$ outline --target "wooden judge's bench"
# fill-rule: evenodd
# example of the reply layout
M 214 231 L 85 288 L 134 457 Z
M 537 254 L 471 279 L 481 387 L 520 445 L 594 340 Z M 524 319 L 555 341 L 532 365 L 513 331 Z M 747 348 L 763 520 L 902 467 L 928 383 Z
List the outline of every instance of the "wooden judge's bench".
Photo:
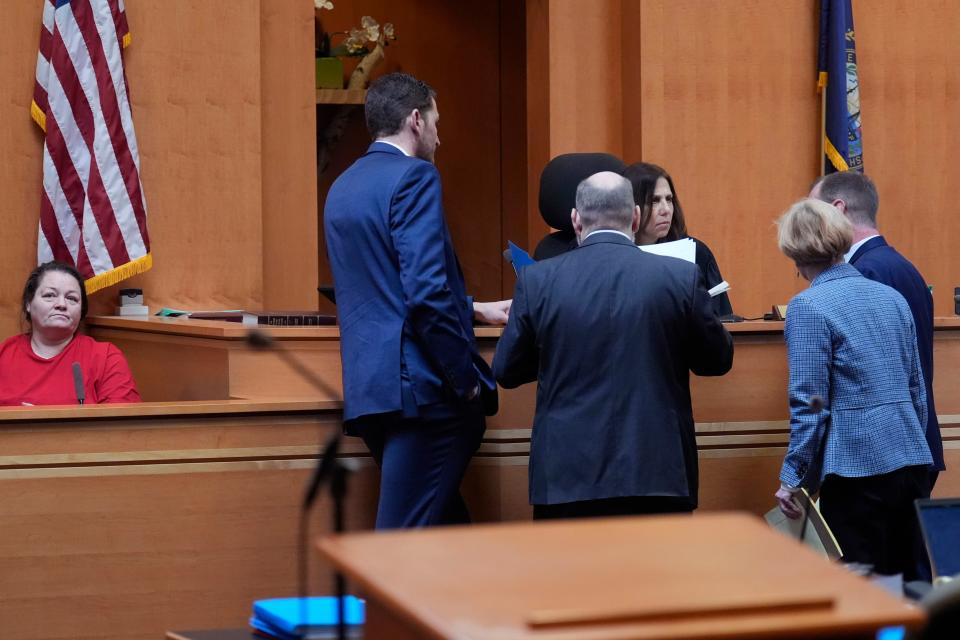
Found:
M 326 393 L 318 392 L 274 353 L 250 350 L 246 340 L 248 329 L 236 323 L 178 319 L 97 317 L 89 320 L 89 333 L 98 339 L 112 342 L 125 351 L 145 400 L 245 399 L 250 400 L 342 400 L 338 327 L 303 327 L 265 328 L 278 345 L 296 356 L 330 388 Z M 788 376 L 782 322 L 752 321 L 726 325 L 735 339 L 734 365 L 726 376 L 709 378 L 690 377 L 701 469 L 700 504 L 702 509 L 745 510 L 760 514 L 770 507 L 789 433 L 786 387 Z M 512 390 L 501 390 L 500 412 L 489 420 L 485 439 L 469 475 L 467 489 L 472 509 L 482 520 L 510 520 L 529 517 L 526 470 L 536 387 L 531 384 Z M 948 467 L 960 466 L 960 393 L 956 384 L 960 376 L 960 317 L 936 319 L 935 346 L 935 390 Z M 478 327 L 476 333 L 482 355 L 491 361 L 502 328 Z M 960 496 L 960 474 L 945 473 L 938 482 L 938 493 Z
M 337 327 L 269 328 L 267 332 L 329 387 L 321 394 L 293 372 L 276 353 L 252 351 L 246 344 L 246 328 L 233 323 L 178 319 L 89 317 L 88 334 L 115 343 L 126 355 L 146 403 L 139 405 L 10 408 L 0 411 L 0 637 L 22 640 L 85 638 L 103 640 L 160 639 L 169 628 L 225 628 L 245 626 L 253 599 L 296 595 L 297 518 L 301 492 L 323 442 L 341 427 L 339 336 Z M 786 393 L 787 370 L 781 322 L 748 322 L 728 326 L 737 342 L 733 370 L 722 378 L 691 378 L 701 467 L 700 511 L 737 510 L 759 514 L 770 508 L 788 436 Z M 464 492 L 474 517 L 485 522 L 528 520 L 527 467 L 535 393 L 533 384 L 502 393 L 500 413 L 489 420 L 487 433 L 465 479 Z M 936 487 L 939 495 L 960 495 L 960 399 L 956 383 L 960 369 L 960 318 L 938 319 L 935 338 L 936 396 L 949 468 Z M 362 530 L 372 527 L 377 496 L 377 470 L 361 442 L 348 437 L 340 454 L 356 463 L 348 497 L 347 529 Z M 310 559 L 312 593 L 329 592 L 329 564 L 314 553 Z M 491 359 L 501 329 L 477 328 L 481 351 Z M 311 519 L 314 534 L 327 530 L 331 509 L 323 499 Z

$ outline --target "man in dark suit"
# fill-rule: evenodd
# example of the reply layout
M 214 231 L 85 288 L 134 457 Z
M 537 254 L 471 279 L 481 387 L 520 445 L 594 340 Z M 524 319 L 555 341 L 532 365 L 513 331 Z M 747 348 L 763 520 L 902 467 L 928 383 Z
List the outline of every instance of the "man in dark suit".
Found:
M 905 299 L 910 309 L 914 322 L 927 400 L 926 439 L 934 462 L 929 469 L 929 484 L 925 497 L 929 497 L 940 471 L 945 469 L 942 441 L 936 412 L 933 391 L 933 302 L 931 293 L 924 279 L 914 265 L 887 243 L 877 228 L 878 194 L 872 179 L 859 172 L 847 171 L 827 175 L 815 181 L 809 196 L 833 204 L 851 221 L 854 231 L 853 244 L 845 260 L 867 278 L 887 285 L 898 291 Z M 905 574 L 906 579 L 931 578 L 922 541 L 917 541 L 918 564 L 917 575 Z
M 365 106 L 366 123 L 374 141 L 365 154 L 336 179 L 326 198 L 324 232 L 333 275 L 340 327 L 345 431 L 363 438 L 381 469 L 381 489 L 376 528 L 408 527 L 469 522 L 469 515 L 458 490 L 468 462 L 479 446 L 485 427 L 484 415 L 496 412 L 496 388 L 490 369 L 477 353 L 472 318 L 504 324 L 510 301 L 475 303 L 470 302 L 444 217 L 440 178 L 432 159 L 439 144 L 435 91 L 410 75 L 395 73 L 376 80 L 368 90 Z
M 507 389 L 538 380 L 537 402 L 530 452 L 530 497 L 536 519 L 688 511 L 697 507 L 698 465 L 688 374 L 721 375 L 731 369 L 733 354 L 732 338 L 716 318 L 697 266 L 681 260 L 644 253 L 632 241 L 641 217 L 629 181 L 617 174 L 603 171 L 580 183 L 571 220 L 580 244 L 574 251 L 526 267 L 519 272 L 509 321 L 496 351 L 493 370 L 499 383 Z

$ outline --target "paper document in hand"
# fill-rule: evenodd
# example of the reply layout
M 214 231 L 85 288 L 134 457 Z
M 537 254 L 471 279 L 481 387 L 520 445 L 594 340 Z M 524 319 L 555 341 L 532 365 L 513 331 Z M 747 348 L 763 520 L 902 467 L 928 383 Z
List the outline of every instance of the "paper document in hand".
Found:
M 806 516 L 795 519 L 788 518 L 779 507 L 775 507 L 766 513 L 764 517 L 768 524 L 774 529 L 781 532 L 795 540 L 799 540 L 803 536 L 802 542 L 809 547 L 832 560 L 838 560 L 842 555 L 840 546 L 819 510 L 818 506 L 811 499 L 804 488 L 793 496 L 801 506 Z
M 730 286 L 725 280 L 713 287 L 708 290 L 709 296 L 714 297 L 730 290 Z
M 682 259 L 695 264 L 696 242 L 688 237 L 680 240 L 639 246 L 640 249 L 649 253 Z

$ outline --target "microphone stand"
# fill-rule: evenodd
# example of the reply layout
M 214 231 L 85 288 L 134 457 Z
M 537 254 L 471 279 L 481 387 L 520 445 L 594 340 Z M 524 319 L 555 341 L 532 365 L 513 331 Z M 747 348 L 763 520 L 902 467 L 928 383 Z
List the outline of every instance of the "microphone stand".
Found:
M 306 623 L 308 610 L 307 599 L 309 568 L 307 560 L 309 544 L 309 514 L 320 488 L 329 477 L 330 483 L 330 494 L 333 501 L 333 529 L 338 534 L 344 531 L 344 515 L 349 473 L 353 470 L 337 458 L 340 442 L 340 433 L 334 433 L 324 447 L 313 475 L 307 486 L 301 508 L 298 540 L 298 578 L 301 609 L 301 619 L 304 623 L 304 630 L 300 635 L 302 639 L 309 634 L 309 627 Z M 337 391 L 310 370 L 297 358 L 274 340 L 272 336 L 258 329 L 252 329 L 247 336 L 248 345 L 255 350 L 269 350 L 276 354 L 292 369 L 315 388 L 329 396 L 337 396 Z M 347 640 L 347 627 L 345 617 L 345 601 L 346 589 L 345 580 L 341 571 L 334 571 L 334 586 L 338 612 L 337 629 L 337 640 Z
M 336 459 L 340 438 L 339 434 L 334 434 L 325 447 L 313 477 L 308 485 L 301 511 L 298 562 L 299 587 L 301 607 L 301 620 L 307 620 L 308 565 L 306 561 L 309 545 L 309 523 L 308 516 L 320 487 L 329 478 L 329 489 L 333 504 L 332 523 L 334 532 L 341 535 L 345 530 L 345 506 L 348 489 L 348 478 L 353 469 L 342 461 Z M 347 640 L 346 608 L 345 604 L 346 584 L 343 574 L 339 571 L 334 571 L 334 590 L 337 601 L 337 640 Z
M 351 470 L 345 465 L 340 462 L 335 462 L 333 473 L 330 486 L 330 491 L 334 506 L 333 521 L 333 529 L 336 534 L 344 533 L 344 508 L 348 485 L 347 480 Z M 337 629 L 337 640 L 347 640 L 347 627 L 345 617 L 345 602 L 346 588 L 344 576 L 340 571 L 334 571 L 334 586 L 337 599 L 338 620 Z

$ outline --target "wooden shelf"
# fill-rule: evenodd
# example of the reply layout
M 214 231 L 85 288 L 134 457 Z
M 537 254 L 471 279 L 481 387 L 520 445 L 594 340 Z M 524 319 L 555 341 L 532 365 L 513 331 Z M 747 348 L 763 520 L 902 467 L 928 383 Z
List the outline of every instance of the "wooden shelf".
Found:
M 366 89 L 317 89 L 316 94 L 316 104 L 353 104 L 360 105 L 364 104 L 366 93 Z

